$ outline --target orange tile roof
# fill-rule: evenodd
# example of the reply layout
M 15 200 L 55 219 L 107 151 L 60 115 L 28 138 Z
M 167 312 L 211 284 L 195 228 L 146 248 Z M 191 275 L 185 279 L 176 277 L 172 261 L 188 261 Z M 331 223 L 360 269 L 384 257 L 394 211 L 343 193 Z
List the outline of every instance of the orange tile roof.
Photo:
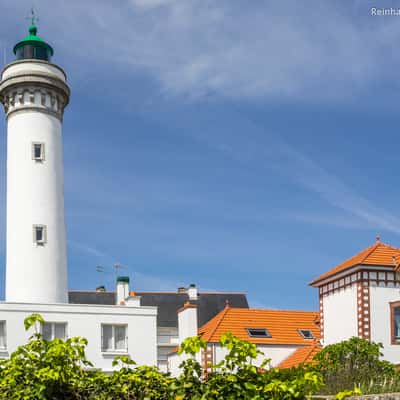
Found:
M 316 324 L 317 312 L 303 311 L 292 311 L 257 309 L 233 308 L 227 306 L 218 314 L 199 329 L 199 334 L 208 342 L 218 342 L 221 337 L 224 333 L 230 332 L 239 338 L 255 344 L 289 344 L 310 345 L 310 339 L 304 339 L 298 331 L 300 329 L 310 330 L 318 341 L 320 337 L 320 333 L 318 325 Z M 257 338 L 249 336 L 246 328 L 266 328 L 271 335 L 271 338 Z
M 286 368 L 290 368 L 296 366 L 300 364 L 309 363 L 314 363 L 313 359 L 316 354 L 320 351 L 322 347 L 317 343 L 312 344 L 314 345 L 301 347 L 297 349 L 285 359 L 279 363 L 277 367 L 282 369 Z
M 395 268 L 400 260 L 400 249 L 383 243 L 378 241 L 371 246 L 363 250 L 354 256 L 348 259 L 339 265 L 318 277 L 309 284 L 313 285 L 324 279 L 329 278 L 347 269 L 360 264 L 365 265 L 374 265 L 394 267 Z

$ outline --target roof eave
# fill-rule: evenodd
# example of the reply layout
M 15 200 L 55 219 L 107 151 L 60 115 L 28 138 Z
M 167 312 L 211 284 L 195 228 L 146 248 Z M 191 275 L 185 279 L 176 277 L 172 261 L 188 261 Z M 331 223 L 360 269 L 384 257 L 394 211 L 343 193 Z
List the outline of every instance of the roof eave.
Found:
M 374 269 L 378 268 L 383 269 L 392 270 L 396 267 L 394 265 L 390 266 L 388 265 L 360 264 L 356 264 L 354 265 L 349 267 L 343 270 L 329 276 L 322 278 L 317 278 L 310 282 L 308 285 L 313 287 L 317 287 L 321 286 L 326 283 L 330 282 L 332 280 L 346 276 L 353 269 L 355 270 L 352 272 L 357 272 L 361 270 L 370 269 Z

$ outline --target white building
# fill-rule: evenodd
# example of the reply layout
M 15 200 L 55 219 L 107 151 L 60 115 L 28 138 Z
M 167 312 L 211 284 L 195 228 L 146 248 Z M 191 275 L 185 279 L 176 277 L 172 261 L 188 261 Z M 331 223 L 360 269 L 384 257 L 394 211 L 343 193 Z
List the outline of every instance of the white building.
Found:
M 167 355 L 179 344 L 178 319 L 177 311 L 183 307 L 185 303 L 189 301 L 196 306 L 198 329 L 224 309 L 226 303 L 229 302 L 230 307 L 248 308 L 248 303 L 245 294 L 241 293 L 221 292 L 210 292 L 198 291 L 196 285 L 192 284 L 187 287 L 179 287 L 177 291 L 165 292 L 145 292 L 131 291 L 130 295 L 140 299 L 140 303 L 144 306 L 148 306 L 157 307 L 157 366 L 164 372 L 168 371 Z M 105 291 L 104 287 L 100 286 L 97 291 L 69 291 L 69 302 L 75 304 L 109 305 L 116 304 L 117 292 L 111 291 Z
M 400 277 L 397 271 L 400 259 L 400 249 L 381 243 L 379 238 L 376 243 L 362 251 L 346 261 L 313 280 L 310 284 L 319 289 L 321 339 L 324 345 L 335 343 L 355 336 L 376 342 L 380 342 L 384 345 L 383 353 L 386 360 L 399 364 L 400 360 Z
M 37 35 L 37 28 L 33 23 L 29 29 L 29 35 L 13 48 L 17 59 L 2 70 L 0 85 L 0 100 L 4 107 L 7 120 L 7 219 L 6 302 L 0 303 L 0 355 L 6 357 L 20 345 L 25 343 L 28 336 L 23 327 L 23 319 L 32 313 L 40 313 L 47 322 L 41 327 L 44 338 L 83 336 L 89 340 L 87 351 L 89 360 L 98 368 L 109 371 L 115 355 L 127 354 L 140 364 L 157 365 L 157 307 L 141 307 L 139 298 L 129 294 L 128 278 L 120 277 L 117 284 L 116 305 L 77 305 L 68 303 L 66 238 L 64 215 L 62 143 L 62 125 L 64 110 L 69 101 L 70 92 L 65 72 L 58 66 L 50 62 L 54 50 Z

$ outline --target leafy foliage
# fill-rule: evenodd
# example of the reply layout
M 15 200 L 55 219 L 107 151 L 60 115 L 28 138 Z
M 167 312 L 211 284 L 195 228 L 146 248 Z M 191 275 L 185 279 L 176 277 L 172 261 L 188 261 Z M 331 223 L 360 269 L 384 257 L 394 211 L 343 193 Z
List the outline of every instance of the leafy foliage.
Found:
M 383 347 L 381 343 L 375 343 L 356 337 L 351 338 L 351 339 L 324 347 L 315 357 L 316 364 L 312 369 L 322 374 L 324 381 L 326 385 L 324 391 L 326 393 L 336 393 L 340 391 L 352 391 L 356 388 L 360 389 L 363 393 L 378 393 L 382 391 L 382 388 L 389 388 L 390 383 L 392 387 L 400 385 L 400 377 L 393 364 L 380 359 L 382 355 L 381 351 Z

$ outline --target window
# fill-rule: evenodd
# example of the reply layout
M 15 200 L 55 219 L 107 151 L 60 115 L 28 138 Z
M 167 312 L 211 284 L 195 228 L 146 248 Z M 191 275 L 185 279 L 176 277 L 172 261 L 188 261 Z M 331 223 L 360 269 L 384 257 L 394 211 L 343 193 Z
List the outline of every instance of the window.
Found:
M 102 351 L 112 351 L 123 352 L 127 351 L 127 325 L 116 325 L 102 324 L 101 328 L 102 330 Z
M 41 325 L 41 332 L 44 340 L 52 340 L 56 338 L 62 339 L 65 340 L 66 338 L 66 323 L 62 322 L 45 322 L 45 323 Z
M 400 344 L 400 302 L 396 302 L 394 303 L 390 303 L 391 310 L 390 315 L 391 313 L 391 330 L 392 344 Z
M 32 143 L 32 159 L 36 161 L 43 161 L 45 158 L 45 148 L 44 143 Z
M 33 230 L 33 238 L 34 242 L 38 245 L 43 245 L 45 242 L 46 244 L 47 237 L 46 226 L 44 225 L 34 225 Z
M 6 333 L 6 321 L 0 321 L 0 349 L 5 349 L 7 348 Z
M 299 332 L 304 339 L 314 339 L 314 336 L 310 330 L 308 330 L 300 329 Z
M 270 338 L 272 337 L 266 328 L 246 328 L 247 331 L 249 336 L 251 337 L 262 338 Z

